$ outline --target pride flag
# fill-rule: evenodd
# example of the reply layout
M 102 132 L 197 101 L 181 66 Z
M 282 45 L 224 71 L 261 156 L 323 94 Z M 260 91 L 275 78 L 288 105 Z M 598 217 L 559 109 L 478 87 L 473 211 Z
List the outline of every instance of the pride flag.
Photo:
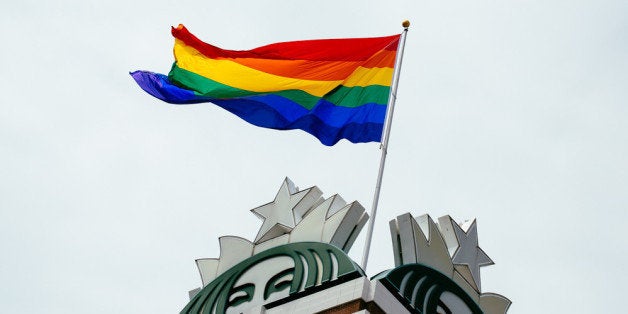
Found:
M 400 35 L 370 38 L 327 39 L 286 42 L 272 44 L 245 51 L 227 50 L 203 42 L 188 31 L 182 24 L 171 30 L 175 38 L 174 51 L 175 61 L 168 75 L 144 71 L 135 71 L 130 74 L 144 91 L 168 103 L 183 104 L 210 102 L 227 110 L 253 125 L 280 130 L 301 129 L 317 137 L 323 144 L 331 146 L 343 138 L 355 143 L 380 141 L 384 122 L 395 60 Z

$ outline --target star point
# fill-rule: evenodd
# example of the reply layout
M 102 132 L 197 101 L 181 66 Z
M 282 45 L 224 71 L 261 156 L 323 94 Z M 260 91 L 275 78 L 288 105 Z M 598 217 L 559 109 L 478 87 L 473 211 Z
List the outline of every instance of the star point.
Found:
M 461 228 L 458 224 L 454 223 L 454 232 L 458 242 L 459 246 L 453 255 L 452 260 L 455 265 L 466 265 L 469 269 L 472 278 L 478 290 L 481 291 L 480 267 L 491 265 L 495 264 L 486 253 L 479 247 L 478 243 L 477 226 L 475 218 L 468 226 L 466 231 Z
M 271 202 L 250 210 L 259 217 L 263 219 L 263 223 L 255 239 L 255 244 L 263 242 L 290 232 L 319 198 L 322 193 L 316 188 L 308 188 L 300 192 L 289 178 L 285 178 L 274 200 Z

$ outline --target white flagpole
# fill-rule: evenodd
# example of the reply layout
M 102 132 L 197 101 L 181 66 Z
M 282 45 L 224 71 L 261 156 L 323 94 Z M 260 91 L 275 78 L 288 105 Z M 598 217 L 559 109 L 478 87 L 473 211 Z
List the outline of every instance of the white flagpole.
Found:
M 406 37 L 410 22 L 406 20 L 402 24 L 404 29 L 401 35 L 397 50 L 398 52 L 395 65 L 394 70 L 388 103 L 388 108 L 381 141 L 381 156 L 379 170 L 376 185 L 367 233 L 365 246 L 363 251 L 362 268 L 365 272 L 367 266 L 374 225 L 380 193 L 383 174 L 387 152 L 388 142 L 390 134 L 392 120 L 396 98 L 397 89 L 405 44 Z

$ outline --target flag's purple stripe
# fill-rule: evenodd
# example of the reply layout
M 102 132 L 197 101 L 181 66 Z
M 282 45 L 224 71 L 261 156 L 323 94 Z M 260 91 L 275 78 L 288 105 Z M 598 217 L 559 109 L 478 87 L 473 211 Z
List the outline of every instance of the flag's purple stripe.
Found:
M 301 129 L 317 137 L 325 145 L 333 145 L 343 138 L 355 143 L 380 141 L 387 106 L 376 104 L 367 104 L 353 108 L 336 106 L 322 98 L 312 110 L 308 110 L 286 98 L 272 94 L 251 96 L 227 99 L 216 99 L 199 96 L 192 91 L 173 85 L 165 75 L 144 71 L 136 71 L 131 74 L 138 84 L 148 93 L 164 101 L 175 104 L 187 104 L 203 102 L 211 102 L 238 116 L 244 120 L 257 126 L 282 130 Z
M 177 104 L 187 104 L 203 102 L 207 102 L 207 99 L 201 99 L 191 91 L 174 85 L 169 81 L 167 76 L 162 74 L 145 71 L 136 71 L 129 74 L 131 75 L 142 89 L 151 95 L 166 102 Z

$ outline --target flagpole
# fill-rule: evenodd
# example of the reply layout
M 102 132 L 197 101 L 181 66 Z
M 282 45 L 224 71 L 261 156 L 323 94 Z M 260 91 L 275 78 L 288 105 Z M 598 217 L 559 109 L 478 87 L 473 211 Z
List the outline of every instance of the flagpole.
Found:
M 363 270 L 366 271 L 375 220 L 379 198 L 388 145 L 395 103 L 400 71 L 402 63 L 406 37 L 410 24 L 407 20 L 402 23 L 403 29 L 398 46 L 398 57 L 396 60 L 389 97 L 386 118 L 383 130 L 383 134 L 380 147 L 381 151 L 381 156 L 379 169 L 370 217 L 366 238 L 365 246 L 363 252 L 362 264 L 361 265 Z

